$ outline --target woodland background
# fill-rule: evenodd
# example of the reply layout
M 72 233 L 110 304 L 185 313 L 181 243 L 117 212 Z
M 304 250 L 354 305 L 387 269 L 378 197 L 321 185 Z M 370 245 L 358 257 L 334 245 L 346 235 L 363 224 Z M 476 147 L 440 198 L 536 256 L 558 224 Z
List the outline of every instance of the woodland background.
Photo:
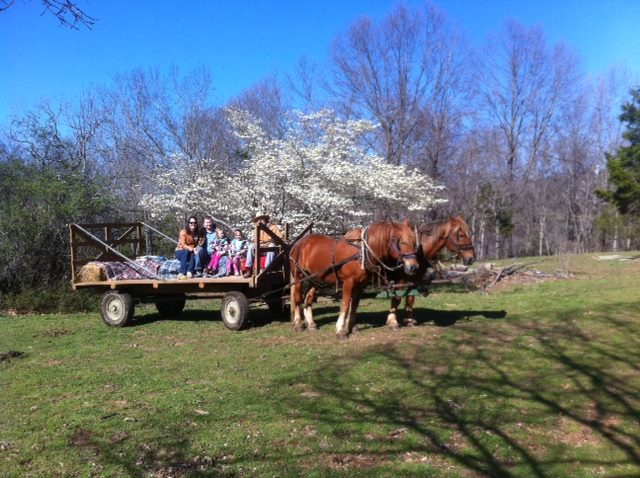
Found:
M 581 69 L 579 57 L 564 44 L 551 44 L 541 29 L 511 21 L 487 39 L 485 48 L 471 49 L 442 12 L 431 6 L 415 9 L 399 4 L 379 23 L 360 18 L 334 40 L 328 64 L 313 64 L 302 57 L 294 74 L 266 77 L 225 104 L 211 103 L 212 74 L 204 68 L 191 71 L 143 69 L 118 73 L 111 82 L 87 91 L 76 104 L 44 101 L 8 120 L 0 135 L 0 240 L 0 293 L 14 293 L 62 284 L 69 279 L 67 222 L 143 220 L 175 235 L 188 214 L 209 214 L 238 223 L 218 194 L 262 160 L 229 112 L 242 113 L 259 132 L 274 165 L 291 158 L 282 152 L 298 144 L 325 148 L 313 161 L 344 161 L 361 166 L 372 157 L 383 160 L 370 167 L 370 191 L 394 184 L 380 198 L 362 191 L 351 201 L 359 207 L 356 215 L 333 215 L 324 208 L 323 229 L 339 232 L 347 225 L 407 217 L 420 224 L 462 213 L 471 227 L 477 252 L 481 259 L 628 249 L 640 246 L 637 201 L 638 182 L 637 135 L 639 96 L 623 72 L 614 69 L 600 78 L 588 77 Z M 246 186 L 234 200 L 248 210 L 268 209 L 276 223 L 290 217 L 316 218 L 304 200 L 275 202 Z M 210 190 L 189 190 L 188 183 L 163 184 L 161 175 L 186 170 L 215 176 Z M 317 135 L 327 117 L 343 127 L 344 136 Z M 160 196 L 177 198 L 163 212 L 155 208 Z M 340 141 L 354 133 L 357 137 L 345 153 Z M 394 196 L 393 191 L 407 188 L 411 196 Z M 350 131 L 364 119 L 370 127 Z M 292 123 L 295 116 L 316 119 Z M 412 209 L 421 194 L 425 204 Z

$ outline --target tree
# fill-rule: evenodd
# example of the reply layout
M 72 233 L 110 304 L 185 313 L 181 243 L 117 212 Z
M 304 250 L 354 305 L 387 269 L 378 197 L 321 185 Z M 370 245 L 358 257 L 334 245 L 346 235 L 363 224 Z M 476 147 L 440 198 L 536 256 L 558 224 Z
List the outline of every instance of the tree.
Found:
M 14 158 L 5 162 L 5 158 L 0 158 L 0 196 L 12 199 L 0 202 L 0 255 L 3 259 L 3 266 L 0 270 L 0 292 L 18 292 L 25 288 L 38 288 L 60 282 L 70 271 L 68 232 L 65 224 L 72 222 L 90 222 L 102 219 L 109 208 L 110 202 L 102 180 L 98 177 L 88 181 L 78 172 L 54 165 L 44 166 Z
M 289 115 L 283 138 L 271 138 L 259 121 L 245 111 L 229 108 L 227 112 L 235 133 L 240 140 L 242 164 L 232 175 L 208 165 L 210 160 L 191 161 L 183 155 L 174 155 L 166 167 L 159 167 L 153 178 L 158 192 L 147 194 L 142 202 L 156 218 L 171 212 L 180 217 L 186 213 L 196 211 L 212 214 L 236 226 L 246 226 L 248 219 L 258 212 L 270 213 L 278 221 L 302 227 L 313 221 L 317 230 L 336 231 L 377 219 L 406 217 L 409 211 L 427 211 L 442 200 L 437 197 L 441 189 L 429 177 L 412 168 L 392 165 L 367 149 L 365 138 L 375 130 L 375 124 L 365 120 L 340 120 L 334 112 L 325 110 L 310 114 L 293 113 Z
M 380 124 L 377 148 L 388 162 L 395 165 L 406 164 L 418 165 L 436 180 L 444 168 L 451 146 L 453 131 L 460 126 L 460 107 L 465 55 L 455 34 L 449 27 L 444 14 L 432 7 L 410 9 L 403 4 L 399 4 L 380 24 L 374 24 L 370 18 L 363 18 L 353 24 L 345 35 L 340 36 L 334 44 L 332 57 L 334 74 L 331 91 L 339 103 L 339 110 L 357 117 L 371 118 Z
M 600 197 L 615 205 L 620 213 L 624 215 L 640 216 L 640 87 L 630 90 L 631 101 L 624 104 L 619 120 L 627 126 L 622 136 L 628 144 L 617 149 L 616 154 L 607 154 L 607 167 L 609 174 L 609 179 L 613 186 L 614 190 L 597 190 Z
M 545 175 L 545 168 L 537 169 L 544 164 L 543 153 L 553 135 L 553 126 L 566 98 L 570 98 L 577 81 L 576 59 L 561 43 L 549 48 L 541 29 L 525 27 L 511 20 L 498 37 L 490 40 L 478 62 L 478 88 L 479 106 L 486 130 L 497 134 L 499 154 L 504 164 L 502 189 L 507 203 L 513 208 L 515 226 L 521 223 L 518 218 L 519 211 L 518 194 L 537 173 Z M 514 254 L 513 235 L 507 237 L 508 255 Z
M 46 12 L 53 14 L 59 21 L 61 25 L 77 30 L 82 25 L 87 28 L 91 29 L 97 19 L 90 16 L 81 8 L 76 3 L 69 0 L 40 0 L 44 9 L 43 13 Z M 15 4 L 15 0 L 0 0 L 0 13 L 8 9 Z

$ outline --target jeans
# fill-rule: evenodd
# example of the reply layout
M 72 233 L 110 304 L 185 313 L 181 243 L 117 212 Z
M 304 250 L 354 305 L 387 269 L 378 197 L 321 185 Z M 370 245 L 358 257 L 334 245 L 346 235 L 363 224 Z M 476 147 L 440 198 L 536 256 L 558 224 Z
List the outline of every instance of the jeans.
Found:
M 185 274 L 189 272 L 193 273 L 195 269 L 195 260 L 193 252 L 186 250 L 178 250 L 174 252 L 176 257 L 180 262 L 180 274 Z
M 196 272 L 202 272 L 203 268 L 203 265 L 208 264 L 208 254 L 205 247 L 201 247 L 196 248 L 197 252 L 194 255 L 194 267 Z
M 248 249 L 245 267 L 250 270 L 252 269 L 253 260 L 255 253 L 255 246 L 251 245 Z M 265 266 L 266 269 L 275 257 L 275 251 L 270 251 L 266 253 Z

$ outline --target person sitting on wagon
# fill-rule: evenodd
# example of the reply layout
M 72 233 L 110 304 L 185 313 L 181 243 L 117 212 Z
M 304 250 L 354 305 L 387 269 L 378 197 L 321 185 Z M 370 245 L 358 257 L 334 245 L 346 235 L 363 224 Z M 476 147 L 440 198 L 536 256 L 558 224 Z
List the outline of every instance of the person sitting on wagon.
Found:
M 195 257 L 202 248 L 204 239 L 198 226 L 198 219 L 194 216 L 190 216 L 184 229 L 180 230 L 178 244 L 175 251 L 175 256 L 180 262 L 180 269 L 178 277 L 181 280 L 192 277 L 195 271 L 196 264 Z
M 205 265 L 209 264 L 214 253 L 214 243 L 217 238 L 216 225 L 213 221 L 213 218 L 210 216 L 206 216 L 203 221 L 204 225 L 204 241 L 201 254 L 201 263 Z
M 206 271 L 208 274 L 215 273 L 214 277 L 221 277 L 226 276 L 229 271 L 228 256 L 231 242 L 222 228 L 217 230 L 217 238 L 213 244 L 213 254 Z
M 231 266 L 231 272 L 236 276 L 241 276 L 241 262 L 243 258 L 246 258 L 248 245 L 246 240 L 241 230 L 236 228 L 234 231 L 234 238 L 231 242 L 230 250 Z
M 270 216 L 266 214 L 262 214 L 252 218 L 252 223 L 256 224 L 257 223 L 261 224 L 266 227 L 278 237 L 283 239 L 283 235 L 277 225 L 270 223 Z M 243 277 L 250 277 L 252 273 L 252 268 L 255 251 L 255 243 L 249 247 L 247 253 L 246 270 Z M 258 240 L 261 248 L 266 247 L 271 247 L 275 245 L 271 237 L 264 231 L 260 230 Z M 275 252 L 271 251 L 266 253 L 265 268 L 272 262 L 275 257 Z

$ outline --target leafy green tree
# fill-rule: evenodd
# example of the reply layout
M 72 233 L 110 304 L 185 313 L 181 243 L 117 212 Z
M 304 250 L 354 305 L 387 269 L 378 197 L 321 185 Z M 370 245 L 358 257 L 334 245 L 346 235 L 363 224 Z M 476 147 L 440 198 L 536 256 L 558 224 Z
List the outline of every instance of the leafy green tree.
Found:
M 68 277 L 70 268 L 69 253 L 69 235 L 65 224 L 71 222 L 87 222 L 98 219 L 109 209 L 109 199 L 102 187 L 100 179 L 89 180 L 77 172 L 29 163 L 16 158 L 0 161 L 0 206 L 0 256 L 4 265 L 0 268 L 0 292 L 18 292 L 28 289 L 35 289 L 55 284 Z
M 640 216 L 640 87 L 631 90 L 631 101 L 624 104 L 622 108 L 622 113 L 619 117 L 620 121 L 626 124 L 626 129 L 623 135 L 628 144 L 619 148 L 616 153 L 607 155 L 607 166 L 610 181 L 613 186 L 612 190 L 598 190 L 597 194 L 606 201 L 615 205 L 620 213 L 624 215 Z

